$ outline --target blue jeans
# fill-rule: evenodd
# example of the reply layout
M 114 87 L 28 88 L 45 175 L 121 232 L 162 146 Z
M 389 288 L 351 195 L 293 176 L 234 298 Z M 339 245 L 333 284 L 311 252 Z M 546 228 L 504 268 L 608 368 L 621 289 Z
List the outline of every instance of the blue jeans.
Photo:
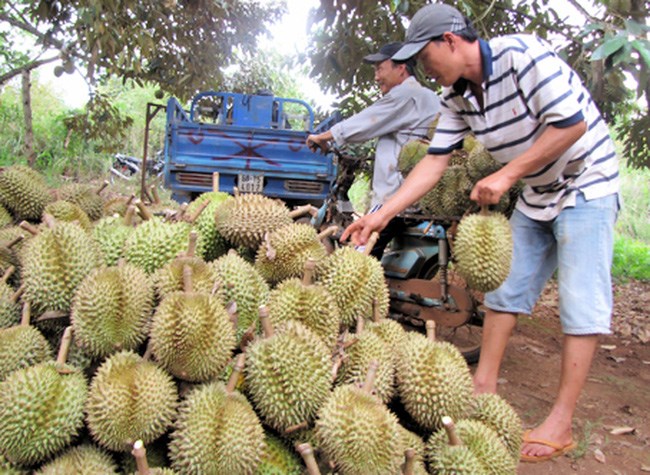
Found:
M 611 266 L 613 254 L 614 226 L 618 210 L 618 196 L 614 195 L 588 201 L 579 193 L 574 207 L 563 209 L 558 217 L 550 221 L 536 221 L 515 210 L 510 220 L 513 236 L 513 255 L 511 271 L 505 282 L 496 290 L 485 295 L 484 303 L 487 308 L 500 312 L 530 314 L 547 280 L 558 270 L 558 285 L 560 318 L 564 334 L 572 335 L 610 334 L 612 306 Z

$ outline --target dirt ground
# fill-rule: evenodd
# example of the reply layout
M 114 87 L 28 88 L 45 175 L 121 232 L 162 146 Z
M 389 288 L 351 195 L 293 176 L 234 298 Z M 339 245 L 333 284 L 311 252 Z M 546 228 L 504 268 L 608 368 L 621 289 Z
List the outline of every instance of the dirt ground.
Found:
M 538 464 L 521 463 L 517 474 L 526 475 L 587 473 L 592 474 L 637 474 L 650 473 L 650 283 L 631 282 L 615 286 L 614 334 L 602 338 L 585 388 L 580 399 L 574 423 L 574 438 L 579 447 L 571 454 Z M 531 317 L 521 317 L 506 353 L 499 383 L 499 393 L 507 399 L 520 414 L 525 427 L 533 427 L 542 421 L 552 406 L 559 378 L 561 338 L 557 308 L 557 290 L 554 283 L 549 283 Z

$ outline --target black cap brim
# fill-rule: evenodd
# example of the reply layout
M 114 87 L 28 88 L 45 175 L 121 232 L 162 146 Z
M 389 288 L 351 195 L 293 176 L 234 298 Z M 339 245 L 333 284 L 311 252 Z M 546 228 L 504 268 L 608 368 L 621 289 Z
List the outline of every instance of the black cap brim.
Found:
M 375 64 L 380 63 L 387 60 L 391 58 L 390 56 L 380 53 L 376 53 L 365 56 L 363 59 L 364 62 L 370 64 Z

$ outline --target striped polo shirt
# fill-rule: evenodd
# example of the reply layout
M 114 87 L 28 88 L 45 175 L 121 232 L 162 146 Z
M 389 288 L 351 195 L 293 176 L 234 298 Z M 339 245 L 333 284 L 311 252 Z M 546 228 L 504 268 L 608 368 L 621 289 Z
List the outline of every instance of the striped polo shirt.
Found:
M 549 125 L 562 128 L 584 120 L 589 125 L 584 135 L 557 159 L 524 178 L 525 186 L 516 208 L 533 219 L 548 220 L 555 218 L 564 207 L 574 206 L 577 193 L 582 192 L 587 200 L 618 193 L 619 187 L 618 161 L 608 128 L 590 95 L 575 72 L 551 50 L 550 46 L 537 37 L 526 35 L 511 35 L 493 39 L 488 42 L 479 39 L 483 70 L 483 92 L 484 110 L 481 109 L 466 80 L 462 78 L 451 87 L 444 88 L 440 120 L 428 152 L 432 154 L 447 154 L 462 146 L 464 137 L 471 131 L 499 163 L 507 163 L 528 149 Z

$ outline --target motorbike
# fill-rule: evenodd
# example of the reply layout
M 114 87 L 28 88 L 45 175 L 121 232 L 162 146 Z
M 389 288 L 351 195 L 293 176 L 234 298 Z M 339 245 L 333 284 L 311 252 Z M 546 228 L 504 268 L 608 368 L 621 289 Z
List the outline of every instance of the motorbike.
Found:
M 452 343 L 460 350 L 468 363 L 475 363 L 480 355 L 483 315 L 480 305 L 481 295 L 469 288 L 453 269 L 453 237 L 460 217 L 442 217 L 428 216 L 416 209 L 401 215 L 407 226 L 388 246 L 381 260 L 390 295 L 390 316 L 408 330 L 424 332 L 428 321 L 435 322 L 436 338 Z M 310 221 L 317 228 L 336 225 L 341 233 L 357 216 L 347 194 L 359 169 L 367 165 L 366 161 L 345 156 L 340 150 L 333 148 L 338 162 L 338 172 L 336 181 L 328 197 Z M 333 235 L 333 246 L 337 245 L 337 235 Z
M 140 173 L 142 169 L 142 159 L 133 156 L 117 153 L 113 157 L 113 162 L 110 170 L 111 174 L 111 177 L 116 177 L 125 180 L 131 180 L 133 176 Z M 146 172 L 149 177 L 159 177 L 164 171 L 164 161 L 162 151 L 158 151 L 153 160 L 148 160 L 146 166 Z

